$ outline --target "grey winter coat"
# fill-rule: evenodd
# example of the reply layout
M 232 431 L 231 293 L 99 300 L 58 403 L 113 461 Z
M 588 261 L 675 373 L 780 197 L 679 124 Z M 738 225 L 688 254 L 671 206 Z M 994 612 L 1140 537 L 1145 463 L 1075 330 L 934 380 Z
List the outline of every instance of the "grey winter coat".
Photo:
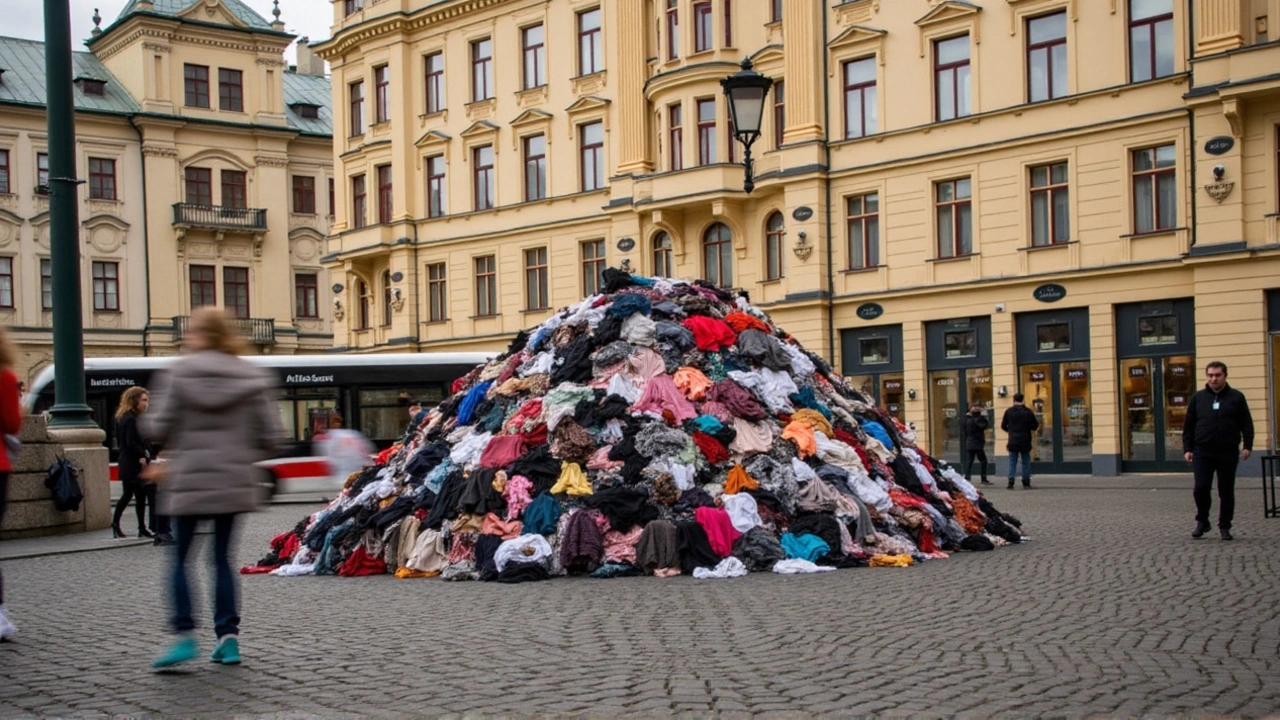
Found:
M 180 359 L 171 370 L 158 375 L 150 390 L 151 410 L 140 418 L 141 431 L 149 439 L 164 446 L 162 457 L 168 460 L 166 478 L 160 483 L 159 509 L 164 515 L 183 516 L 248 512 L 258 507 L 262 471 L 252 465 L 276 454 L 287 440 L 276 406 L 276 381 L 269 373 L 237 357 L 216 351 L 202 351 Z

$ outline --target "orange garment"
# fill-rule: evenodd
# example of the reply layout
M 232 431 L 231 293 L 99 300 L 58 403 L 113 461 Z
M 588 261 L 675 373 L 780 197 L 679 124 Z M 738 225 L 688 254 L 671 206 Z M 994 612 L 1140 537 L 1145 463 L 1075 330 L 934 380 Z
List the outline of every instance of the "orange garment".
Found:
M 398 579 L 432 578 L 441 574 L 441 571 L 424 571 L 414 570 L 407 567 L 401 567 L 396 571 L 395 576 Z
M 736 494 L 742 491 L 751 490 L 755 490 L 759 488 L 759 482 L 750 476 L 741 464 L 736 464 L 729 472 L 724 488 L 724 494 Z
M 796 411 L 791 417 L 791 421 L 800 421 L 806 423 L 814 430 L 829 438 L 833 437 L 833 430 L 831 424 L 820 412 L 811 409 L 805 408 Z
M 912 565 L 914 561 L 910 555 L 903 554 L 901 555 L 876 555 L 871 558 L 869 562 L 869 567 L 907 567 Z
M 700 401 L 705 398 L 707 390 L 714 385 L 700 370 L 692 367 L 681 367 L 674 374 L 674 382 L 677 388 L 690 400 Z
M 519 536 L 522 532 L 522 524 L 521 520 L 504 521 L 497 515 L 493 513 L 485 514 L 483 525 L 481 530 L 482 534 L 500 536 L 505 540 L 509 540 Z
M 968 498 L 961 494 L 955 494 L 952 498 L 952 503 L 955 519 L 968 534 L 975 534 L 983 532 L 986 522 L 986 517 Z
M 767 334 L 771 334 L 771 329 L 762 321 L 748 314 L 741 312 L 734 312 L 729 314 L 725 317 L 725 321 L 736 333 L 740 333 L 747 329 L 754 329 L 759 330 Z
M 799 457 L 803 459 L 816 454 L 817 450 L 816 439 L 813 428 L 803 421 L 793 420 L 785 428 L 781 437 L 792 441 L 797 445 Z

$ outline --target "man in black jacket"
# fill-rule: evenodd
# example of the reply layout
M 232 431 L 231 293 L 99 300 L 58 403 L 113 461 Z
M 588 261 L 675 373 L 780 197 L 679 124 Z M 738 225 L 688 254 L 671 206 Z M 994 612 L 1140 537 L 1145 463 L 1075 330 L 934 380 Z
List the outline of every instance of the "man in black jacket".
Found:
M 1030 457 L 1034 432 L 1039 428 L 1039 422 L 1034 413 L 1023 404 L 1024 396 L 1021 392 L 1013 396 L 1014 405 L 1005 411 L 1000 428 L 1008 434 L 1007 448 L 1009 455 L 1008 488 L 1013 490 L 1015 481 L 1018 460 L 1021 458 L 1022 466 L 1022 484 L 1026 489 L 1031 489 L 1030 464 Z
M 975 404 L 970 407 L 969 412 L 962 420 L 962 429 L 966 452 L 965 479 L 971 480 L 972 469 L 975 459 L 980 460 L 981 485 L 991 485 L 988 479 L 988 458 L 985 452 L 986 432 L 989 424 L 988 420 L 980 405 Z
M 1184 458 L 1192 464 L 1195 480 L 1193 493 L 1197 511 L 1194 538 L 1200 538 L 1210 527 L 1209 518 L 1213 477 L 1217 473 L 1220 505 L 1218 524 L 1222 540 L 1233 540 L 1230 530 L 1234 511 L 1234 482 L 1239 460 L 1250 458 L 1254 439 L 1253 421 L 1244 395 L 1227 384 L 1227 366 L 1218 360 L 1206 365 L 1206 386 L 1194 394 L 1188 404 L 1183 431 Z

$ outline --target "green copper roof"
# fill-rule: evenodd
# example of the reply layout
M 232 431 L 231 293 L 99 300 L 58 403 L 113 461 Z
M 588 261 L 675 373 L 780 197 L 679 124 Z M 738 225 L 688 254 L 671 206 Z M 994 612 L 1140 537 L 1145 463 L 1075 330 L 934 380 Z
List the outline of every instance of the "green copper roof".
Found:
M 0 36 L 0 67 L 4 72 L 0 79 L 0 102 L 12 102 L 44 107 L 47 102 L 45 54 L 44 43 L 39 41 Z M 74 104 L 77 109 L 129 114 L 139 112 L 140 108 L 128 92 L 94 55 L 88 52 L 73 52 L 73 77 L 100 80 L 107 82 L 103 96 L 86 95 L 78 84 L 74 90 Z
M 256 29 L 272 30 L 270 23 L 259 14 L 239 0 L 220 0 L 226 9 L 249 26 Z M 153 7 L 144 11 L 162 15 L 177 15 L 204 0 L 152 0 Z M 141 12 L 145 9 L 137 7 L 140 0 L 130 0 L 118 17 L 117 22 L 136 12 Z

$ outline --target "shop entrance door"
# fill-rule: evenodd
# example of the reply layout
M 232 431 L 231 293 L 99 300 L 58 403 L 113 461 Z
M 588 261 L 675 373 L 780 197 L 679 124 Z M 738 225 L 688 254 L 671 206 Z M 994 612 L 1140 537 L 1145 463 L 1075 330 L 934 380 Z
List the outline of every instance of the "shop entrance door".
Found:
M 1025 396 L 1025 405 L 1034 411 L 1041 425 L 1033 438 L 1032 454 L 1033 473 L 1060 474 L 1081 474 L 1090 472 L 1092 465 L 1092 446 L 1089 377 L 1089 363 L 1084 361 L 1027 364 L 1020 368 L 1020 387 Z
M 1161 358 L 1130 358 L 1121 360 L 1122 472 L 1160 472 L 1185 471 L 1187 467 L 1183 454 L 1181 437 L 1187 406 L 1197 384 L 1193 355 L 1180 355 Z
M 963 433 L 962 421 L 970 406 L 975 404 L 981 406 L 988 419 L 989 428 L 994 426 L 992 371 L 990 367 L 930 371 L 930 453 L 962 469 L 967 459 Z M 994 449 L 993 432 L 989 429 L 986 435 L 985 450 L 994 467 Z
M 900 422 L 905 424 L 904 401 L 905 397 L 904 384 L 904 376 L 900 373 L 886 373 L 884 374 L 856 375 L 850 377 L 850 382 L 864 395 L 873 401 L 876 405 L 884 408 Z

